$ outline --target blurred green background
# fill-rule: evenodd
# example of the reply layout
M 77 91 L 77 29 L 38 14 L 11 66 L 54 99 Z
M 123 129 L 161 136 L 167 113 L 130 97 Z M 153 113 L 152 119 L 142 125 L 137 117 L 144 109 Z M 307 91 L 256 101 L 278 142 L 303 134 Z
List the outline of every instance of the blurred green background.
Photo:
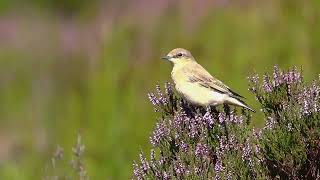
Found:
M 247 76 L 254 72 L 261 73 L 272 70 L 274 63 L 285 69 L 293 65 L 303 67 L 305 79 L 310 80 L 318 76 L 320 63 L 320 1 L 282 0 L 255 1 L 251 0 L 182 0 L 178 1 L 166 0 L 111 0 L 107 1 L 99 0 L 86 1 L 82 0 L 14 0 L 10 1 L 0 0 L 0 179 L 41 179 L 45 174 L 45 168 L 49 162 L 58 143 L 64 148 L 66 156 L 72 156 L 71 148 L 76 142 L 77 133 L 81 133 L 85 146 L 85 165 L 91 179 L 127 179 L 131 176 L 133 160 L 138 159 L 139 152 L 150 148 L 149 136 L 155 124 L 157 116 L 147 98 L 147 92 L 154 90 L 156 84 L 162 84 L 170 79 L 171 63 L 158 59 L 174 48 L 183 47 L 190 50 L 199 62 L 210 72 L 241 94 L 247 97 L 247 102 L 258 110 L 258 105 L 248 90 Z M 253 124 L 261 127 L 262 121 L 260 112 L 253 115 Z

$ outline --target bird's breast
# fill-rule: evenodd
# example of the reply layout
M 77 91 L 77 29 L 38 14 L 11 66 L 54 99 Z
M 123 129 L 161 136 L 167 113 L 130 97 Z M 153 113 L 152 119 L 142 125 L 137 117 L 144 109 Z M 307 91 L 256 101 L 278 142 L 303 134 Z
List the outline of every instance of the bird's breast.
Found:
M 211 105 L 221 104 L 223 103 L 225 99 L 225 95 L 218 92 L 212 91 L 211 89 L 203 87 L 196 83 L 184 82 L 177 82 L 175 86 L 177 91 L 187 100 L 192 103 L 198 105 L 204 106 Z

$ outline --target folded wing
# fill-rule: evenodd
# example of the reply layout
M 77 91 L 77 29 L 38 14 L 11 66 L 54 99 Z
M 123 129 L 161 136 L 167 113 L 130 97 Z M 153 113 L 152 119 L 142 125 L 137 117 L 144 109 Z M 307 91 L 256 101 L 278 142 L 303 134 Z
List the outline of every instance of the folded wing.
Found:
M 211 76 L 201 65 L 197 64 L 191 67 L 187 67 L 185 70 L 185 72 L 188 77 L 189 82 L 196 83 L 197 83 L 201 86 L 212 89 L 214 91 L 216 91 L 223 94 L 227 94 L 231 96 L 231 97 L 240 98 L 244 98 L 244 97 L 233 91 L 227 86 L 217 79 Z

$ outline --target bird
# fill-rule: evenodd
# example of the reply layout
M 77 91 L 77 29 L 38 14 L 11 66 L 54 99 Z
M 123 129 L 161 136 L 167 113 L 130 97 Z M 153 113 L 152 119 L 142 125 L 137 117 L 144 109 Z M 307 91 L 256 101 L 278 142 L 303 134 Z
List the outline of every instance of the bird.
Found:
M 215 106 L 223 104 L 227 104 L 232 105 L 239 106 L 254 112 L 256 111 L 250 107 L 243 101 L 244 97 L 232 90 L 226 85 L 219 80 L 214 77 L 205 69 L 201 65 L 197 63 L 195 59 L 189 51 L 185 49 L 181 48 L 176 48 L 169 52 L 166 56 L 161 58 L 170 61 L 173 65 L 171 76 L 175 84 L 175 88 L 180 95 L 185 99 L 192 104 L 199 106 Z

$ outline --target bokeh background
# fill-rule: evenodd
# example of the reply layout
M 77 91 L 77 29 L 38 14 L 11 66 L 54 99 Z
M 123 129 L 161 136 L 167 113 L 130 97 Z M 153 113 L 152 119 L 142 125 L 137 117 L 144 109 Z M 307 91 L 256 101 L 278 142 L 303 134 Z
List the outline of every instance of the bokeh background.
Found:
M 155 86 L 170 80 L 171 63 L 158 59 L 174 48 L 181 47 L 189 49 L 200 63 L 213 74 L 244 96 L 255 109 L 259 109 L 252 94 L 248 93 L 247 76 L 255 72 L 262 74 L 267 71 L 271 71 L 275 63 L 286 69 L 293 65 L 303 68 L 305 79 L 310 80 L 318 76 L 320 63 L 320 1 L 282 0 L 257 1 L 253 0 L 124 0 L 93 0 L 89 1 L 81 0 L 0 0 L 0 179 L 41 179 L 45 174 L 45 168 L 50 161 L 57 145 L 64 147 L 66 156 L 72 156 L 71 148 L 76 142 L 77 133 L 80 133 L 86 146 L 84 160 L 87 171 L 91 179 L 127 179 L 131 176 L 133 160 L 138 159 L 139 152 L 150 148 L 149 137 L 157 116 L 147 98 L 147 92 L 154 90 Z M 253 125 L 260 126 L 263 122 L 259 112 L 253 115 Z

